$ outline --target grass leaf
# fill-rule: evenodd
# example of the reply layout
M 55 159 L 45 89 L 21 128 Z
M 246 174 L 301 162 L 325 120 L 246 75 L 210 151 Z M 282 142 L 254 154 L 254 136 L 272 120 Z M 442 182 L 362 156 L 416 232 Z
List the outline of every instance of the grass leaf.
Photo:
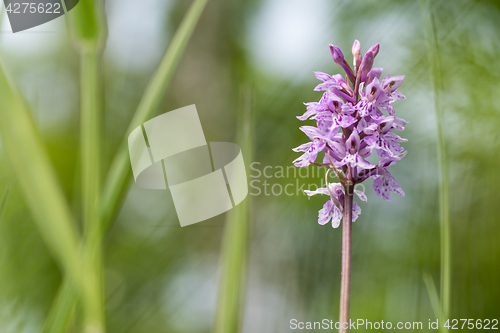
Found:
M 100 73 L 103 47 L 105 40 L 103 30 L 105 19 L 102 8 L 92 0 L 82 0 L 68 15 L 67 23 L 77 51 L 80 56 L 80 112 L 81 134 L 80 145 L 82 204 L 83 218 L 85 230 L 84 252 L 88 263 L 88 279 L 92 280 L 93 289 L 90 293 L 93 295 L 91 303 L 83 303 L 85 325 L 96 326 L 96 330 L 104 330 L 104 309 L 102 275 L 102 229 L 100 225 L 100 210 L 99 205 L 100 183 L 100 172 L 101 168 L 100 157 L 101 138 L 100 121 L 103 116 L 100 90 L 101 86 L 101 77 Z M 77 299 L 73 284 L 66 276 L 56 298 L 44 328 L 45 332 L 64 332 L 69 324 L 72 312 Z
M 439 303 L 439 296 L 433 279 L 430 273 L 429 274 L 428 272 L 423 275 L 423 279 L 428 293 L 432 308 L 433 311 L 436 318 L 440 318 Z
M 27 204 L 31 211 L 37 226 L 47 246 L 63 270 L 76 283 L 83 296 L 91 289 L 86 279 L 86 274 L 80 251 L 80 240 L 65 197 L 42 141 L 38 134 L 30 113 L 16 86 L 6 73 L 3 64 L 0 64 L 0 97 L 2 101 L 2 108 L 0 112 L 0 132 L 2 143 L 18 179 Z
M 164 93 L 174 74 L 181 57 L 203 10 L 206 4 L 207 0 L 195 0 L 184 17 L 171 42 L 144 94 L 138 107 L 127 129 L 126 134 L 112 163 L 102 193 L 102 205 L 103 209 L 101 213 L 103 228 L 107 228 L 116 212 L 121 201 L 121 199 L 129 181 L 131 170 L 128 153 L 127 136 L 134 129 L 150 118 L 156 111 L 163 97 Z
M 66 333 L 71 322 L 71 318 L 75 308 L 77 295 L 76 295 L 74 287 L 69 279 L 65 277 L 62 287 L 59 289 L 44 325 L 42 333 Z
M 222 270 L 219 285 L 219 292 L 217 310 L 214 329 L 214 333 L 234 333 L 240 331 L 241 327 L 241 318 L 243 311 L 243 305 L 248 246 L 249 246 L 250 212 L 250 195 L 245 200 L 228 212 L 223 239 L 222 252 Z M 238 132 L 238 137 L 237 141 L 241 148 L 247 167 L 252 159 L 253 126 L 252 103 L 252 90 L 248 88 L 243 90 L 240 105 Z

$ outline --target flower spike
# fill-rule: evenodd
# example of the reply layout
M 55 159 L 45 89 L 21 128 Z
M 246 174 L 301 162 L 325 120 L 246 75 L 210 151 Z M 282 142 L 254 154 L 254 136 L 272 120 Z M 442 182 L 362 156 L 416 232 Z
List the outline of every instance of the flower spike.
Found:
M 332 75 L 321 72 L 314 72 L 317 79 L 321 81 L 314 90 L 324 92 L 319 102 L 306 103 L 306 112 L 297 118 L 303 121 L 312 120 L 316 122 L 316 126 L 304 126 L 300 128 L 311 140 L 293 150 L 304 153 L 293 162 L 298 167 L 305 167 L 312 164 L 333 171 L 339 180 L 339 184 L 327 184 L 327 188 L 312 192 L 308 190 L 308 195 L 325 194 L 331 198 L 319 213 L 319 223 L 324 224 L 331 220 L 334 227 L 338 225 L 342 217 L 345 195 L 342 188 L 351 188 L 369 178 L 374 180 L 373 189 L 383 200 L 390 200 L 389 193 L 394 192 L 404 197 L 404 192 L 388 170 L 404 158 L 406 153 L 401 144 L 407 141 L 393 131 L 403 131 L 408 121 L 394 116 L 393 103 L 398 100 L 404 100 L 405 96 L 398 91 L 405 77 L 388 75 L 381 80 L 383 68 L 373 67 L 375 58 L 380 50 L 380 43 L 375 43 L 362 57 L 360 41 L 355 40 L 352 46 L 354 72 L 349 65 L 340 48 L 330 44 L 329 48 L 334 62 L 341 66 L 346 73 L 345 77 L 338 74 Z M 361 210 L 354 201 L 351 209 L 353 220 L 360 214 Z M 375 153 L 381 158 L 378 162 L 371 163 L 366 159 Z M 320 153 L 324 153 L 322 164 L 316 161 Z M 367 199 L 364 195 L 360 200 Z
M 297 118 L 301 120 L 314 120 L 317 126 L 305 126 L 299 127 L 311 140 L 293 150 L 304 154 L 294 161 L 296 167 L 305 167 L 311 164 L 328 169 L 325 175 L 326 187 L 303 191 L 309 196 L 318 194 L 327 195 L 328 199 L 318 213 L 318 223 L 323 226 L 331 222 L 332 228 L 338 228 L 342 220 L 342 259 L 341 296 L 339 321 L 342 326 L 349 325 L 351 248 L 352 224 L 361 215 L 361 209 L 354 199 L 355 195 L 360 201 L 368 201 L 365 193 L 355 189 L 355 185 L 362 183 L 369 178 L 373 179 L 373 191 L 385 201 L 391 201 L 390 193 L 393 192 L 404 197 L 404 192 L 397 181 L 388 170 L 402 160 L 407 153 L 401 144 L 407 141 L 393 131 L 403 131 L 408 122 L 394 115 L 393 103 L 407 98 L 398 90 L 404 81 L 404 76 L 387 76 L 382 79 L 382 68 L 373 67 L 375 57 L 379 54 L 380 47 L 378 43 L 369 48 L 362 58 L 359 40 L 355 40 L 352 49 L 354 72 L 350 67 L 339 47 L 330 44 L 330 49 L 333 60 L 343 68 L 347 75 L 331 75 L 315 71 L 315 75 L 321 82 L 314 90 L 324 92 L 319 102 L 306 103 L 306 112 Z M 340 183 L 329 183 L 328 176 L 332 169 L 335 173 Z M 317 156 L 324 153 L 322 163 L 316 162 Z M 380 158 L 375 162 L 375 153 Z

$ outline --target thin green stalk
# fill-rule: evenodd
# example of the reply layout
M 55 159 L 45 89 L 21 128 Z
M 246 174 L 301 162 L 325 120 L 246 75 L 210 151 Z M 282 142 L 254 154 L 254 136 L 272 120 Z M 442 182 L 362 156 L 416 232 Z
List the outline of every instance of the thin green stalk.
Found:
M 214 329 L 214 333 L 235 333 L 240 331 L 244 299 L 244 292 L 250 222 L 249 211 L 250 199 L 249 197 L 228 213 L 223 239 L 222 252 L 222 269 L 219 287 L 218 303 Z M 245 95 L 241 109 L 238 129 L 239 135 L 238 142 L 242 150 L 246 164 L 249 165 L 252 158 L 252 108 L 251 97 L 252 93 L 250 89 Z
M 91 260 L 96 261 L 96 268 L 100 267 L 100 251 L 102 240 L 102 234 L 100 226 L 99 212 L 100 170 L 101 170 L 100 157 L 101 138 L 100 123 L 102 116 L 101 103 L 99 95 L 100 91 L 100 76 L 101 56 L 100 52 L 92 50 L 81 52 L 81 138 L 82 184 L 83 218 L 85 226 L 85 241 L 86 249 L 94 254 Z
M 88 51 L 83 50 L 80 57 L 81 67 L 81 95 L 81 130 L 82 194 L 83 218 L 85 229 L 85 250 L 90 264 L 93 268 L 96 290 L 96 297 L 100 299 L 97 304 L 100 308 L 94 310 L 98 316 L 95 320 L 100 322 L 104 332 L 104 301 L 102 281 L 102 236 L 99 217 L 99 202 L 100 180 L 99 173 L 101 169 L 100 160 L 100 120 L 102 116 L 101 105 L 99 97 L 100 81 L 100 53 L 93 50 Z
M 427 50 L 431 71 L 434 93 L 434 99 L 437 124 L 437 144 L 439 179 L 439 196 L 440 218 L 441 242 L 441 295 L 440 299 L 441 319 L 445 319 L 449 318 L 450 310 L 451 288 L 451 255 L 450 232 L 449 203 L 449 162 L 448 162 L 446 141 L 444 131 L 444 111 L 441 104 L 443 85 L 443 81 L 436 29 L 434 18 L 428 0 L 421 0 L 422 17 L 427 45 Z
M 92 302 L 90 307 L 84 305 L 84 320 L 85 330 L 96 332 L 103 332 L 105 325 L 104 302 L 102 279 L 102 235 L 100 225 L 99 212 L 100 172 L 101 168 L 100 157 L 101 138 L 100 127 L 100 120 L 102 116 L 102 111 L 100 95 L 101 80 L 100 75 L 102 52 L 106 36 L 104 16 L 102 12 L 102 3 L 91 0 L 81 0 L 77 7 L 66 15 L 69 31 L 75 46 L 80 56 L 80 81 L 81 137 L 80 144 L 82 203 L 83 219 L 85 232 L 84 245 L 84 255 L 89 271 L 88 278 L 94 288 L 91 292 Z M 52 308 L 44 328 L 45 332 L 64 332 L 69 324 L 71 315 L 76 302 L 76 294 L 72 288 L 72 283 L 65 279 Z
M 88 279 L 88 274 L 81 252 L 81 244 L 75 224 L 62 190 L 41 139 L 38 134 L 30 113 L 22 97 L 13 81 L 8 78 L 4 67 L 1 63 L 0 68 L 0 96 L 3 106 L 0 112 L 0 133 L 3 145 L 15 172 L 27 203 L 33 215 L 38 228 L 45 242 L 66 275 L 74 284 L 88 308 L 92 308 L 93 304 L 92 292 L 93 288 L 92 281 Z
M 100 179 L 99 171 L 101 170 L 100 159 L 100 120 L 102 116 L 101 104 L 99 96 L 100 84 L 100 54 L 94 51 L 83 51 L 81 57 L 81 81 L 80 85 L 81 113 L 81 148 L 82 174 L 81 178 L 83 219 L 85 228 L 85 235 L 84 239 L 86 259 L 92 268 L 96 298 L 101 300 L 97 303 L 98 307 L 91 311 L 98 317 L 90 321 L 100 321 L 104 328 L 104 301 L 102 281 L 102 230 L 100 226 L 99 203 Z M 52 308 L 44 328 L 45 332 L 65 332 L 76 301 L 76 294 L 71 288 L 72 284 L 65 280 Z M 52 322 L 51 318 L 58 318 L 59 321 Z
M 100 81 L 99 77 L 100 57 L 96 52 L 90 51 L 81 53 L 81 69 L 80 73 L 81 77 L 80 89 L 81 109 L 81 149 L 82 175 L 81 179 L 82 189 L 82 205 L 84 225 L 88 234 L 95 231 L 91 230 L 98 225 L 99 217 L 98 202 L 99 193 L 100 147 L 100 118 L 102 115 L 99 94 Z
M 166 89 L 172 78 L 185 48 L 204 8 L 208 0 L 195 0 L 190 7 L 173 37 L 171 42 L 158 68 L 149 84 L 133 117 L 129 125 L 125 136 L 112 162 L 102 193 L 102 202 L 101 221 L 103 229 L 107 229 L 120 204 L 123 194 L 129 183 L 131 170 L 128 152 L 128 142 L 127 137 L 130 132 L 147 120 L 157 111 Z
M 249 212 L 247 199 L 231 210 L 228 214 L 223 240 L 222 253 L 222 269 L 219 287 L 218 303 L 214 328 L 214 333 L 235 333 L 240 331 L 241 325 L 241 320 L 243 308 L 245 276 L 247 259 L 248 236 L 249 222 L 248 216 Z

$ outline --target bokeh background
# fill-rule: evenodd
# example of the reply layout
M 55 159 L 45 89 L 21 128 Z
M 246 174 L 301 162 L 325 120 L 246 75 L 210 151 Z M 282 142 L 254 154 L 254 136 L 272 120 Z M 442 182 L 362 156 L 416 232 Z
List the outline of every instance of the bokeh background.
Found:
M 375 65 L 394 75 L 407 75 L 400 90 L 408 99 L 394 104 L 398 116 L 409 121 L 404 134 L 408 156 L 391 171 L 407 194 L 404 198 L 393 195 L 393 202 L 385 202 L 373 194 L 370 180 L 365 184 L 369 202 L 360 204 L 363 213 L 353 227 L 353 254 L 351 316 L 372 321 L 423 321 L 435 318 L 423 277 L 429 273 L 439 287 L 440 253 L 436 127 L 433 92 L 419 1 L 387 1 L 273 0 L 250 1 L 210 0 L 192 37 L 160 110 L 164 112 L 196 103 L 208 141 L 235 141 L 240 101 L 252 104 L 254 136 L 253 169 L 246 170 L 252 176 L 250 245 L 242 332 L 290 332 L 289 320 L 314 321 L 337 319 L 340 288 L 341 229 L 317 225 L 317 214 L 327 197 L 306 198 L 297 188 L 321 183 L 322 176 L 291 169 L 292 162 L 298 155 L 290 150 L 308 139 L 297 128 L 304 124 L 295 118 L 306 110 L 302 103 L 319 100 L 321 93 L 312 91 L 316 83 L 312 70 L 336 74 L 342 69 L 331 60 L 328 43 L 340 46 L 348 56 L 354 38 L 361 41 L 363 51 L 378 41 L 382 45 Z M 444 129 L 449 152 L 452 267 L 452 291 L 451 318 L 500 319 L 500 172 L 500 104 L 498 100 L 500 88 L 500 1 L 432 1 L 443 71 L 444 92 L 441 96 L 445 118 Z M 105 243 L 106 296 L 109 332 L 210 332 L 214 320 L 221 263 L 220 251 L 226 215 L 181 229 L 168 191 L 143 190 L 133 185 Z M 0 37 L 0 54 L 26 98 L 76 216 L 80 212 L 78 58 L 67 35 L 64 18 L 14 35 L 4 13 Z M 191 0 L 106 0 L 109 33 L 104 62 L 105 144 L 103 151 L 105 173 L 150 78 Z M 40 332 L 62 277 L 35 226 L 5 152 L 0 148 L 0 195 L 10 186 L 10 193 L 0 223 L 0 332 Z M 278 194 L 282 185 L 295 195 Z M 268 178 L 258 172 L 267 167 Z

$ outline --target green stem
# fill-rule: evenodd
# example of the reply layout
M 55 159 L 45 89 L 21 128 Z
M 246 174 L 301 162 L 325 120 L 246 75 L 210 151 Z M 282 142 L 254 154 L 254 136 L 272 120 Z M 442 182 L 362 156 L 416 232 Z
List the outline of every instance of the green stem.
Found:
M 102 235 L 100 225 L 99 193 L 100 189 L 100 148 L 101 144 L 100 121 L 102 115 L 100 93 L 100 72 L 102 52 L 106 38 L 105 19 L 101 2 L 92 0 L 81 0 L 78 5 L 66 15 L 69 32 L 80 57 L 80 96 L 81 122 L 80 137 L 82 206 L 84 229 L 85 233 L 82 264 L 86 266 L 88 290 L 81 299 L 84 312 L 84 332 L 104 332 L 105 323 L 104 302 L 102 279 Z M 65 332 L 75 304 L 77 295 L 72 288 L 73 284 L 65 276 L 65 280 L 49 314 L 49 318 L 43 331 L 50 332 Z M 58 319 L 51 322 L 51 318 Z
M 247 259 L 249 230 L 250 226 L 249 209 L 249 198 L 247 198 L 229 212 L 226 223 L 222 246 L 222 269 L 219 287 L 218 303 L 214 327 L 214 333 L 235 333 L 240 331 L 242 310 L 244 295 L 245 276 Z M 253 92 L 249 89 L 243 93 L 239 123 L 238 130 L 239 137 L 237 141 L 241 148 L 246 164 L 249 165 L 252 157 L 252 105 L 251 101 Z
M 247 258 L 248 236 L 248 204 L 246 201 L 241 203 L 228 214 L 223 240 L 222 253 L 222 269 L 219 287 L 218 303 L 215 323 L 214 328 L 214 333 L 235 333 L 240 331 L 243 297 L 245 274 Z
M 94 308 L 90 312 L 86 308 L 86 321 L 99 330 L 104 331 L 104 303 L 102 280 L 102 235 L 99 216 L 100 165 L 100 119 L 102 115 L 99 95 L 100 87 L 100 69 L 101 57 L 99 51 L 92 50 L 82 50 L 80 58 L 81 70 L 80 96 L 81 100 L 81 150 L 82 172 L 82 198 L 83 218 L 85 229 L 85 248 L 87 259 L 93 272 L 95 300 Z
M 81 69 L 80 73 L 81 79 L 80 88 L 81 110 L 81 152 L 82 174 L 81 180 L 82 190 L 82 200 L 83 218 L 84 224 L 87 234 L 91 234 L 96 227 L 98 220 L 99 175 L 100 165 L 100 123 L 99 119 L 101 116 L 99 97 L 99 64 L 100 60 L 98 54 L 92 51 L 82 52 L 80 59 Z
M 7 153 L 17 177 L 27 203 L 34 217 L 42 237 L 63 270 L 66 277 L 73 283 L 84 303 L 90 308 L 92 307 L 92 282 L 88 278 L 88 271 L 81 253 L 81 242 L 76 228 L 76 224 L 72 216 L 60 185 L 45 148 L 38 134 L 30 113 L 13 81 L 7 77 L 4 67 L 0 65 L 0 95 L 3 107 L 0 113 L 0 132 L 3 146 Z
M 422 11 L 429 62 L 431 67 L 431 74 L 433 83 L 435 108 L 437 123 L 437 146 L 439 177 L 439 196 L 440 218 L 441 246 L 441 295 L 440 299 L 441 319 L 448 319 L 450 312 L 451 288 L 451 255 L 450 232 L 449 201 L 449 163 L 447 155 L 447 149 L 444 128 L 444 111 L 441 105 L 443 86 L 441 65 L 437 37 L 436 28 L 433 15 L 428 0 L 421 0 Z

